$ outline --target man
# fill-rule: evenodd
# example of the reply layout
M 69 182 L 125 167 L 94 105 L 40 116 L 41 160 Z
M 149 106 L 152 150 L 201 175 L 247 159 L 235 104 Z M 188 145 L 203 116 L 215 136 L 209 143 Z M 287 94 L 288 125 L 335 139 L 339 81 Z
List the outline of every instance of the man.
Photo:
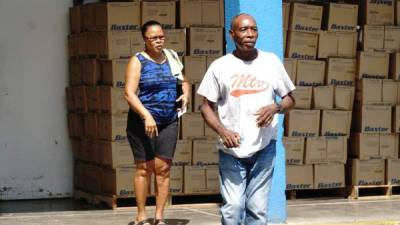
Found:
M 220 136 L 220 143 L 216 146 L 219 150 L 219 161 L 221 192 L 223 200 L 221 209 L 223 225 L 263 225 L 267 224 L 267 215 L 268 195 L 270 191 L 276 151 L 275 147 L 277 131 L 277 113 L 282 113 L 293 107 L 294 103 L 291 93 L 295 88 L 279 59 L 275 55 L 256 49 L 255 46 L 258 35 L 257 24 L 253 17 L 247 14 L 241 14 L 232 19 L 230 35 L 235 43 L 236 48 L 233 52 L 222 57 L 213 62 L 205 75 L 197 93 L 205 98 L 200 110 L 206 122 Z M 275 95 L 279 95 L 282 99 L 281 103 L 275 102 Z M 218 113 L 214 112 L 215 106 Z

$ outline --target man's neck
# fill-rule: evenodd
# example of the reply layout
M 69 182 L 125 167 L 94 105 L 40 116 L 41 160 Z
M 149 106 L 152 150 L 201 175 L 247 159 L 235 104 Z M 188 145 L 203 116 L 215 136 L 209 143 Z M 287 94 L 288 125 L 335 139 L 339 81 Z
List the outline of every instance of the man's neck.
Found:
M 258 57 L 258 52 L 256 48 L 253 49 L 249 51 L 243 51 L 236 49 L 234 50 L 233 54 L 238 58 L 245 61 L 251 61 Z

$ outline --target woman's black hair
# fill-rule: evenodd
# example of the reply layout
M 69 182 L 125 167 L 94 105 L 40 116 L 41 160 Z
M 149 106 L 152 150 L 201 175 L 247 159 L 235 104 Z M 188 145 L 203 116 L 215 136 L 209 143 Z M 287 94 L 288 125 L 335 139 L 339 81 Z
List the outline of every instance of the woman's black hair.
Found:
M 151 21 L 148 21 L 142 25 L 141 29 L 142 37 L 145 37 L 145 34 L 149 27 L 156 25 L 160 26 L 161 28 L 161 24 L 157 21 L 153 20 L 149 20 Z

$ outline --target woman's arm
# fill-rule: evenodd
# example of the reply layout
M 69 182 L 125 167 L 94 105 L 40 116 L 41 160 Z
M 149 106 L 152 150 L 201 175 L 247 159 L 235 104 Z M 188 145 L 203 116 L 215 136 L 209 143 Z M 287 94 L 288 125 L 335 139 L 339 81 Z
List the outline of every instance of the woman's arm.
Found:
M 150 137 L 158 136 L 157 126 L 154 119 L 150 113 L 143 105 L 139 99 L 136 94 L 140 78 L 141 64 L 137 57 L 132 57 L 129 62 L 127 66 L 125 78 L 126 82 L 125 87 L 125 98 L 129 105 L 131 109 L 135 111 L 144 121 L 145 125 L 145 133 Z

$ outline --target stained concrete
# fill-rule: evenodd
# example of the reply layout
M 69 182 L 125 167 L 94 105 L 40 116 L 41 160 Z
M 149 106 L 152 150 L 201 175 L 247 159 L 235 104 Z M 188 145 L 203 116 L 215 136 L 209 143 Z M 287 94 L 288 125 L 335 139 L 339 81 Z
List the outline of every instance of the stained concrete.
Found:
M 119 208 L 115 210 L 106 209 L 93 206 L 69 199 L 55 200 L 19 201 L 4 201 L 0 202 L 0 225 L 20 224 L 33 225 L 39 224 L 44 225 L 64 224 L 62 225 L 105 225 L 113 224 L 132 225 L 135 215 L 136 209 L 132 207 Z M 323 200 L 290 200 L 287 205 L 288 213 L 287 224 L 345 224 L 370 225 L 387 224 L 396 225 L 400 224 L 400 199 L 392 199 L 368 200 L 349 200 L 345 199 Z M 215 225 L 220 224 L 220 216 L 218 208 L 218 204 L 183 204 L 170 206 L 166 209 L 165 216 L 169 225 L 184 225 L 188 224 L 199 225 Z M 154 214 L 154 206 L 147 207 L 149 218 Z

